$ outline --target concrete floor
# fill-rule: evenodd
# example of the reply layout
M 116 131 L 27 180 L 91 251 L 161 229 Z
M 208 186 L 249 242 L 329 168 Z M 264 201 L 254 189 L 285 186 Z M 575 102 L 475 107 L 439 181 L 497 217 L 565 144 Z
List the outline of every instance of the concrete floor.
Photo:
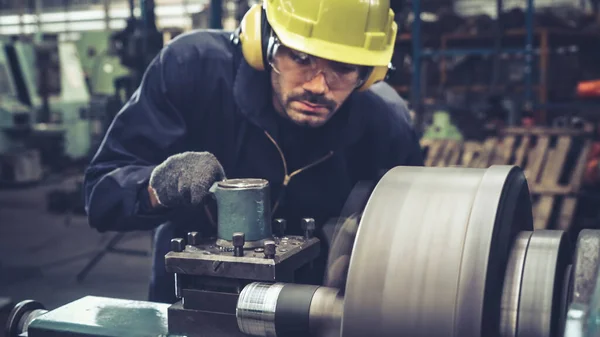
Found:
M 69 218 L 64 215 L 51 214 L 46 211 L 46 193 L 57 188 L 71 188 L 74 184 L 74 178 L 70 177 L 57 182 L 30 187 L 0 189 L 0 297 L 10 297 L 15 303 L 25 299 L 34 299 L 44 304 L 48 309 L 52 309 L 87 295 L 103 296 L 139 300 L 146 300 L 150 268 L 150 257 L 125 255 L 110 253 L 103 258 L 81 283 L 77 281 L 76 276 L 99 250 L 105 246 L 115 233 L 101 234 L 88 226 L 85 216 L 80 215 Z M 127 234 L 117 247 L 150 252 L 150 232 Z

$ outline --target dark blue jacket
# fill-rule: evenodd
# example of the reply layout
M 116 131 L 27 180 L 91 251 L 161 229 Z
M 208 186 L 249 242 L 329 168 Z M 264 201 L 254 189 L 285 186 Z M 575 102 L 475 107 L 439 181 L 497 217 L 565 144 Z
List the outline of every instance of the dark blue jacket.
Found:
M 322 129 L 306 130 L 291 125 L 276 114 L 272 106 L 269 73 L 253 70 L 243 58 L 239 46 L 230 42 L 230 33 L 202 30 L 182 35 L 166 46 L 148 68 L 138 89 L 115 118 L 85 175 L 85 202 L 90 225 L 101 232 L 110 231 L 155 230 L 154 262 L 150 301 L 174 302 L 173 277 L 164 271 L 164 255 L 168 252 L 170 239 L 192 230 L 209 232 L 213 230 L 203 209 L 154 211 L 150 208 L 147 186 L 152 169 L 173 154 L 189 151 L 208 151 L 214 154 L 222 164 L 228 178 L 266 178 L 270 183 L 273 202 L 280 196 L 280 202 L 274 216 L 287 219 L 290 234 L 300 233 L 300 218 L 314 217 L 318 225 L 338 215 L 350 191 L 357 181 L 377 179 L 382 172 L 398 165 L 423 165 L 418 139 L 410 124 L 406 104 L 388 84 L 381 83 L 364 92 L 353 93 L 331 120 Z M 286 188 L 282 188 L 286 176 L 291 177 Z

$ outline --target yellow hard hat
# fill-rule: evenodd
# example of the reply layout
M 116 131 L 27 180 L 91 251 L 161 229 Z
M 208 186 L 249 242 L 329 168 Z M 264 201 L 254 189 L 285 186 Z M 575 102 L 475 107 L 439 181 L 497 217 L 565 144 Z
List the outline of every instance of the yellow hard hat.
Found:
M 326 59 L 344 63 L 372 66 L 388 66 L 392 58 L 397 32 L 397 25 L 394 21 L 394 13 L 390 6 L 390 0 L 365 1 L 361 0 L 264 0 L 264 4 L 267 20 L 282 44 L 299 51 Z

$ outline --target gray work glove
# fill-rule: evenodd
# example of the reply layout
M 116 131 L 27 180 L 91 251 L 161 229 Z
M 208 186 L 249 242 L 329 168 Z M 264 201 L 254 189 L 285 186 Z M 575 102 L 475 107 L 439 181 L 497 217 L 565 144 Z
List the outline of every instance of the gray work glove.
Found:
M 359 226 L 360 218 L 360 214 L 353 214 L 347 218 L 339 225 L 334 235 L 328 257 L 324 286 L 336 288 L 344 290 L 353 246 Z
M 217 181 L 223 180 L 225 177 L 224 169 L 214 155 L 208 152 L 186 152 L 171 156 L 153 170 L 150 179 L 149 184 L 155 195 L 160 205 L 171 208 L 174 207 L 197 205 L 203 201 L 204 197 L 208 195 L 210 187 Z

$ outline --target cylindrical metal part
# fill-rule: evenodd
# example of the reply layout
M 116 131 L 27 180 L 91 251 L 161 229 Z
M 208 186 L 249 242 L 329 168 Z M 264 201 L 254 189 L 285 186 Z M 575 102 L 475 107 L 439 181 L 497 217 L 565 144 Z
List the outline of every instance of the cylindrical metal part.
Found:
M 28 327 L 34 319 L 48 312 L 44 306 L 39 302 L 32 300 L 26 300 L 17 304 L 11 311 L 7 320 L 5 333 L 6 337 L 17 337 L 28 331 Z
M 311 336 L 328 337 L 339 336 L 343 303 L 343 298 L 339 293 L 338 289 L 310 285 L 277 283 L 271 284 L 256 282 L 250 284 L 243 289 L 238 300 L 236 315 L 240 331 L 248 335 L 269 337 L 280 336 Z
M 265 258 L 267 258 L 271 259 L 275 257 L 276 251 L 276 245 L 274 241 L 270 240 L 266 241 L 265 240 L 264 252 Z
M 321 337 L 339 337 L 341 329 L 341 321 L 343 309 L 343 297 L 341 294 L 339 289 L 327 287 L 319 287 L 315 292 L 312 299 L 309 314 L 309 318 L 310 336 Z
M 313 218 L 303 218 L 302 221 L 301 225 L 304 232 L 305 239 L 309 239 L 313 237 L 313 234 L 316 228 L 315 221 Z
M 566 235 L 563 231 L 555 230 L 535 230 L 531 236 L 525 259 L 518 316 L 518 336 L 547 337 L 561 336 L 561 325 L 566 317 L 560 317 L 560 313 L 564 311 L 561 307 L 563 287 L 565 279 L 565 271 L 571 259 L 571 249 Z
M 512 247 L 507 266 L 503 288 L 501 308 L 500 327 L 500 337 L 517 337 L 518 317 L 519 304 L 521 292 L 522 280 L 526 254 L 532 232 L 530 231 L 522 231 L 517 237 Z
M 221 246 L 232 247 L 233 245 L 231 241 L 232 237 L 235 232 L 241 232 L 245 233 L 245 243 L 244 248 L 255 248 L 263 245 L 263 240 L 272 238 L 270 195 L 269 184 L 267 180 L 261 179 L 229 179 L 216 183 L 211 190 L 216 198 L 218 210 L 218 237 L 217 244 Z
M 233 232 L 232 242 L 234 249 L 234 256 L 240 257 L 244 255 L 244 250 L 243 252 L 245 241 L 245 234 L 242 232 L 235 232 L 234 234 Z
M 285 219 L 279 218 L 274 220 L 274 234 L 275 232 L 277 236 L 281 237 L 285 236 L 285 232 L 287 227 L 287 222 Z
M 341 337 L 367 336 L 390 337 L 400 334 L 415 337 L 474 337 L 498 335 L 501 304 L 501 291 L 511 246 L 520 230 L 533 230 L 530 197 L 526 180 L 522 170 L 512 166 L 493 166 L 486 169 L 421 167 L 399 167 L 389 170 L 376 186 L 362 214 L 350 262 L 345 292 Z
M 198 232 L 189 232 L 187 237 L 187 241 L 188 245 L 192 245 L 193 246 L 198 245 L 200 237 Z
M 256 282 L 248 285 L 242 290 L 238 299 L 236 310 L 236 314 L 238 326 L 241 332 L 253 336 L 276 336 L 275 319 L 275 313 L 278 297 L 285 284 L 280 283 L 270 284 Z
M 185 247 L 185 244 L 183 239 L 181 238 L 175 238 L 171 239 L 171 250 L 175 252 L 180 252 L 184 251 Z

